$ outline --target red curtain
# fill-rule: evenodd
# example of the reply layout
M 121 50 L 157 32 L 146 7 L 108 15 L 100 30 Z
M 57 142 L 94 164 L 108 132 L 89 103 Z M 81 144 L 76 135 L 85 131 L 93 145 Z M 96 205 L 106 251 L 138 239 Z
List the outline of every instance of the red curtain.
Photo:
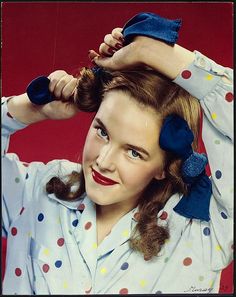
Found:
M 127 20 L 139 12 L 153 12 L 171 19 L 181 18 L 183 22 L 178 43 L 192 50 L 196 49 L 222 65 L 232 67 L 233 63 L 233 4 L 221 2 L 181 2 L 143 3 L 133 2 L 129 3 L 69 2 L 3 2 L 2 7 L 2 92 L 4 96 L 16 95 L 25 92 L 26 87 L 33 78 L 42 75 L 47 75 L 54 70 L 63 69 L 72 74 L 80 67 L 90 65 L 87 56 L 89 49 L 97 49 L 105 34 L 109 33 L 114 27 L 122 27 Z M 91 121 L 91 115 L 82 113 L 72 119 L 65 121 L 47 121 L 36 124 L 12 136 L 9 151 L 17 152 L 21 159 L 28 162 L 35 160 L 46 161 L 62 158 L 77 161 L 81 159 L 81 153 L 87 130 Z M 233 268 L 232 264 L 223 271 L 220 292 L 225 293 L 232 293 L 232 282 Z M 2 257 L 3 272 L 4 274 L 5 241 L 3 241 Z

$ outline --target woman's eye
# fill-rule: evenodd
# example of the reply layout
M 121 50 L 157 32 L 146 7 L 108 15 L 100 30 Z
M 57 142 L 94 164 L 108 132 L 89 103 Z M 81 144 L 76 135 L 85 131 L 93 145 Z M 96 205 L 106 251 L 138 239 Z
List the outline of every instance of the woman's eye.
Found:
M 108 137 L 108 135 L 105 130 L 99 127 L 97 129 L 97 134 L 102 138 L 107 139 Z
M 128 151 L 129 158 L 130 157 L 133 159 L 142 159 L 142 157 L 136 150 L 130 149 Z

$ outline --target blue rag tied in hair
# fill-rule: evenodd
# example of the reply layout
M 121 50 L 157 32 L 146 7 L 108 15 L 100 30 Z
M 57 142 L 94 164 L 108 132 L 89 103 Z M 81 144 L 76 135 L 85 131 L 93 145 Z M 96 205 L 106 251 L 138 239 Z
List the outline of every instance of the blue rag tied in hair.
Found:
M 205 167 L 207 163 L 207 159 L 205 155 L 194 152 L 191 145 L 193 141 L 194 136 L 186 121 L 177 115 L 173 114 L 166 117 L 162 127 L 159 140 L 160 146 L 165 151 L 173 153 L 179 158 L 183 160 L 181 171 L 183 180 L 187 183 L 189 188 L 188 194 L 183 196 L 179 202 L 174 208 L 177 213 L 188 218 L 198 219 L 208 221 L 210 220 L 209 211 L 210 200 L 212 191 L 212 185 L 210 180 L 205 173 Z
M 123 28 L 123 35 L 125 40 L 125 44 L 130 43 L 135 36 L 140 36 L 140 35 L 149 37 L 161 40 L 171 45 L 175 44 L 178 38 L 178 32 L 180 28 L 182 23 L 180 19 L 176 20 L 170 20 L 166 18 L 161 17 L 157 14 L 145 12 L 146 13 L 140 13 L 135 16 L 128 21 Z

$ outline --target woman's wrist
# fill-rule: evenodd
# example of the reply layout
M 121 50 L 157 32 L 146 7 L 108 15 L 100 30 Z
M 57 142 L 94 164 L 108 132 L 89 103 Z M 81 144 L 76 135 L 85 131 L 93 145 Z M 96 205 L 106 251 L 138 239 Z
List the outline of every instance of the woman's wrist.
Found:
M 42 113 L 40 111 L 38 107 L 31 103 L 26 93 L 23 94 L 18 96 L 16 96 L 12 97 L 8 102 L 8 110 L 11 115 L 18 121 L 24 124 L 30 124 L 38 122 L 47 119 L 47 117 Z
M 141 49 L 141 61 L 146 65 L 158 71 L 164 75 L 172 80 L 174 80 L 183 69 L 193 62 L 194 58 L 194 53 L 176 44 L 172 47 L 164 42 L 155 40 L 150 38 L 145 38 L 145 40 L 142 44 Z

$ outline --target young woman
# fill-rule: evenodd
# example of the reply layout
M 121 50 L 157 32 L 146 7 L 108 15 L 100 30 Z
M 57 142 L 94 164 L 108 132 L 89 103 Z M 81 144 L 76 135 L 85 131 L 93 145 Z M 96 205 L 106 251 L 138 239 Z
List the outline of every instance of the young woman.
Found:
M 2 107 L 3 117 L 3 232 L 8 238 L 7 264 L 3 288 L 3 294 L 107 294 L 184 293 L 218 293 L 221 272 L 232 260 L 233 195 L 232 150 L 232 71 L 215 63 L 197 51 L 191 52 L 178 45 L 170 45 L 160 40 L 138 35 L 128 46 L 123 43 L 122 29 L 117 28 L 106 36 L 97 53 L 91 50 L 90 57 L 98 66 L 105 68 L 83 69 L 79 77 L 75 78 L 61 70 L 49 75 L 49 88 L 57 100 L 40 106 L 33 105 L 26 94 L 3 99 Z M 76 114 L 79 110 L 97 111 L 87 136 L 81 165 L 64 160 L 55 160 L 46 164 L 35 162 L 26 165 L 14 154 L 6 154 L 10 134 L 33 123 L 46 119 L 66 119 Z M 190 177 L 191 168 L 200 169 L 194 162 L 192 148 L 196 150 L 200 121 L 200 105 L 203 111 L 203 123 L 202 132 L 211 170 L 212 195 L 204 169 Z

